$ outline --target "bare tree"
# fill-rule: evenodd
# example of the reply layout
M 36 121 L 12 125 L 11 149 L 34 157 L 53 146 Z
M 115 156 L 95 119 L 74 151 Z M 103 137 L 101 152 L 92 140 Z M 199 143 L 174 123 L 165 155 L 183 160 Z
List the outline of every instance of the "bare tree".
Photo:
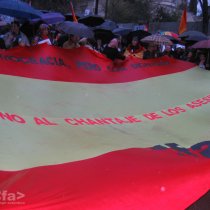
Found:
M 208 0 L 198 0 L 200 4 L 202 12 L 203 20 L 203 24 L 202 28 L 203 34 L 204 32 L 207 36 L 208 32 L 208 25 L 209 21 L 208 12 Z
M 116 0 L 109 0 L 111 1 L 107 1 L 107 11 L 106 13 L 108 18 L 113 20 L 117 22 L 139 22 L 140 20 L 143 21 L 148 22 L 151 16 L 150 8 L 151 2 L 147 0 L 126 0 L 122 1 Z
M 197 8 L 198 0 L 190 0 L 189 7 L 189 11 L 193 13 L 195 16 L 197 13 Z
M 40 0 L 31 0 L 32 6 L 33 6 L 38 9 L 42 10 L 57 11 L 65 13 L 67 12 L 71 12 L 70 9 L 70 1 L 72 1 L 73 5 L 75 6 L 80 3 L 80 0 L 51 0 L 46 1 Z M 30 0 L 23 0 L 26 2 L 30 2 Z

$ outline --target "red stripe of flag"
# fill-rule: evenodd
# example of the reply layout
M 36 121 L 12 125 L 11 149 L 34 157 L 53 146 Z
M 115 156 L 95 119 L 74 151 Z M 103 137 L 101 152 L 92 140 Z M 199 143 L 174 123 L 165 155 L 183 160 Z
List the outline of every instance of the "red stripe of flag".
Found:
M 183 11 L 180 23 L 179 28 L 179 32 L 177 33 L 181 34 L 187 30 L 187 15 L 186 6 L 184 10 L 185 11 Z
M 74 23 L 75 22 L 79 22 L 78 21 L 76 17 L 75 13 L 72 2 L 70 2 L 70 7 L 73 18 Z

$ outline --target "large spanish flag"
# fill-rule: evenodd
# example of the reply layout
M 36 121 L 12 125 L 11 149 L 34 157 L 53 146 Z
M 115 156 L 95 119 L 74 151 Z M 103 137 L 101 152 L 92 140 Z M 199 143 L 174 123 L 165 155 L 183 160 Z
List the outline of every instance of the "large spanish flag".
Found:
M 16 48 L 6 51 L 0 51 L 0 101 L 0 209 L 35 210 L 137 210 L 182 210 L 191 206 L 209 190 L 210 186 L 210 93 L 210 72 L 201 69 L 191 63 L 181 61 L 166 57 L 150 60 L 142 60 L 131 57 L 122 63 L 114 64 L 101 54 L 86 48 L 67 50 L 45 45 L 28 48 Z

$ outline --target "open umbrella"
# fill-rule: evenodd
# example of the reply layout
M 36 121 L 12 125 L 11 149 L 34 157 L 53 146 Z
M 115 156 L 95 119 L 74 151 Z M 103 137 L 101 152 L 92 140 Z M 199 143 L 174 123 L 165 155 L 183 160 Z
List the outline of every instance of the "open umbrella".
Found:
M 189 42 L 195 42 L 203 40 L 207 40 L 208 38 L 204 33 L 197 31 L 187 31 L 178 36 L 184 41 Z
M 51 24 L 55 24 L 61 22 L 62 22 L 66 19 L 65 18 L 61 13 L 55 12 L 46 12 L 42 14 L 41 17 L 42 18 L 36 18 L 31 20 L 30 22 L 34 23 L 39 21 L 43 21 L 44 23 Z
M 158 31 L 157 34 L 160 35 L 164 36 L 174 43 L 175 44 L 181 43 L 181 38 L 180 40 L 179 35 L 173 32 L 169 31 Z
M 0 14 L 9 15 L 7 16 L 15 17 L 21 19 L 26 19 L 41 18 L 42 13 L 38 10 L 35 9 L 28 4 L 23 2 L 19 0 L 0 0 Z
M 128 35 L 128 42 L 130 43 L 131 42 L 133 37 L 138 37 L 139 40 L 143 39 L 144 37 L 149 36 L 152 34 L 148 32 L 143 30 L 137 30 L 130 32 Z
M 66 13 L 67 14 L 64 14 L 66 22 L 67 21 L 73 21 L 73 17 L 72 13 Z M 78 19 L 83 17 L 83 15 L 81 14 L 76 14 L 76 18 Z
M 102 40 L 102 43 L 105 44 L 111 42 L 109 41 L 115 37 L 115 35 L 111 32 L 113 31 L 102 29 L 95 29 L 94 31 L 94 35 L 96 40 L 98 39 Z
M 188 41 L 195 42 L 196 42 L 204 40 L 208 40 L 208 37 L 206 36 L 199 36 L 193 35 L 191 36 L 190 36 L 184 39 L 185 41 L 190 42 Z
M 81 37 L 92 38 L 94 37 L 94 34 L 92 30 L 88 27 L 83 24 L 75 22 L 67 21 L 64 22 L 57 25 L 56 29 L 67 34 L 70 34 Z
M 39 25 L 43 23 L 42 21 L 33 22 L 33 23 L 29 21 L 25 21 L 27 22 L 24 22 L 20 28 L 21 31 L 29 38 L 31 38 L 36 35 L 37 32 L 39 28 Z
M 207 40 L 203 40 L 196 43 L 189 48 L 200 49 L 208 49 L 208 53 L 206 63 L 209 64 L 210 56 L 210 40 L 209 39 Z
M 186 31 L 179 35 L 180 38 L 185 38 L 193 36 L 206 37 L 204 38 L 208 37 L 203 33 L 198 31 Z
M 117 22 L 116 24 L 114 21 L 109 20 L 105 20 L 105 22 L 100 25 L 94 28 L 97 29 L 110 30 L 111 31 L 117 28 L 118 28 Z
M 5 21 L 1 20 L 0 21 L 0 27 L 8 25 L 7 24 Z
M 94 27 L 100 25 L 105 22 L 104 18 L 100 16 L 96 15 L 89 15 L 84 17 L 83 17 L 78 20 L 79 23 L 83 23 L 85 25 L 90 27 Z
M 179 35 L 173 32 L 169 31 L 162 31 L 158 32 L 158 34 L 167 36 L 168 37 L 173 37 L 174 39 L 178 39 L 179 37 Z
M 210 40 L 203 40 L 201 41 L 200 41 L 191 46 L 190 48 L 201 49 L 210 49 Z
M 151 35 L 146 37 L 140 40 L 142 41 L 142 42 L 155 44 L 158 45 L 163 44 L 167 45 L 171 45 L 173 44 L 169 39 L 164 36 L 160 35 Z
M 167 38 L 175 44 L 177 44 L 181 43 L 181 39 L 177 38 L 179 39 L 177 39 L 171 36 L 167 35 L 162 35 Z
M 112 31 L 112 32 L 117 35 L 123 36 L 127 36 L 132 30 L 131 28 L 117 28 Z

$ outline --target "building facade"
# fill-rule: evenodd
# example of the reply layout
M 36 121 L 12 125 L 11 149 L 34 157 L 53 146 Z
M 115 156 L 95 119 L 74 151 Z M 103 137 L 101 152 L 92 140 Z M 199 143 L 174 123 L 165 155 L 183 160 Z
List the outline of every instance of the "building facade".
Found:
M 96 1 L 97 0 L 80 0 L 79 2 L 78 0 L 75 6 L 75 11 L 80 14 L 86 15 L 90 15 L 95 13 Z M 104 16 L 105 14 L 105 10 L 106 0 L 99 0 L 98 11 L 98 15 Z
M 95 8 L 96 0 L 77 0 L 75 4 L 75 8 L 76 12 L 82 14 L 86 15 L 90 14 L 94 14 L 95 10 Z M 170 11 L 173 11 L 177 9 L 181 5 L 185 3 L 187 1 L 185 0 L 152 0 L 151 3 L 152 4 L 154 8 L 161 7 L 165 8 Z M 111 0 L 99 0 L 98 10 L 98 14 L 105 17 L 106 3 Z
M 153 6 L 156 7 L 162 7 L 169 10 L 169 11 L 173 11 L 180 7 L 182 5 L 187 1 L 185 0 L 154 0 L 153 2 Z

